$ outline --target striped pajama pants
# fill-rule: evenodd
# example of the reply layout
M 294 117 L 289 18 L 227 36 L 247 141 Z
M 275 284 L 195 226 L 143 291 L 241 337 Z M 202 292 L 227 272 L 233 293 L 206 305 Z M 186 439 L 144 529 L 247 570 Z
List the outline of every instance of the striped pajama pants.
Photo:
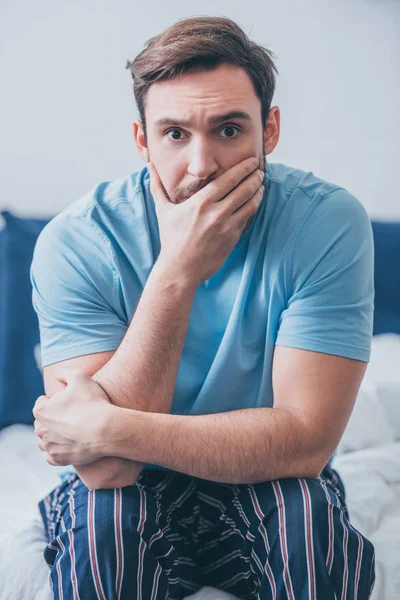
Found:
M 319 600 L 369 599 L 375 580 L 374 547 L 349 521 L 343 485 L 336 471 L 327 466 L 318 479 L 283 479 L 252 484 L 224 484 L 194 477 L 171 470 L 143 470 L 135 484 L 121 488 L 90 491 L 74 473 L 39 503 L 48 541 L 43 554 L 50 569 L 49 580 L 55 599 L 90 600 L 177 600 L 189 596 L 205 585 L 224 590 L 242 599 Z

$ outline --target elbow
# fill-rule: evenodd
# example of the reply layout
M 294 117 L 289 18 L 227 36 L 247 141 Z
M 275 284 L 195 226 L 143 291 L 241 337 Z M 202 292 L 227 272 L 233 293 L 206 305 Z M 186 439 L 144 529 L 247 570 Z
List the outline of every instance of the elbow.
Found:
M 291 478 L 293 477 L 297 479 L 318 479 L 322 470 L 318 470 L 317 468 L 309 466 L 302 465 L 295 468 L 289 475 L 285 476 Z
M 309 469 L 304 476 L 305 478 L 314 479 L 318 479 L 322 471 L 322 469 L 314 468 L 313 469 Z
M 306 475 L 308 478 L 317 479 L 320 477 L 321 473 L 328 462 L 329 458 L 326 457 L 326 453 L 324 453 L 322 457 L 320 454 L 313 455 L 315 456 L 310 457 L 308 465 L 306 470 L 308 474 Z
M 320 454 L 314 453 L 309 453 L 302 457 L 301 462 L 297 462 L 295 469 L 296 473 L 294 476 L 297 478 L 314 479 L 318 479 L 320 475 L 326 464 L 325 455 L 322 458 Z
M 76 467 L 76 471 L 83 482 L 89 490 L 110 489 L 125 487 L 135 483 L 144 467 L 144 464 L 118 458 L 108 457 L 90 464 Z
M 89 490 L 93 491 L 103 489 L 112 489 L 125 487 L 131 485 L 135 483 L 131 478 L 123 477 L 98 478 L 96 477 L 81 477 L 83 482 Z

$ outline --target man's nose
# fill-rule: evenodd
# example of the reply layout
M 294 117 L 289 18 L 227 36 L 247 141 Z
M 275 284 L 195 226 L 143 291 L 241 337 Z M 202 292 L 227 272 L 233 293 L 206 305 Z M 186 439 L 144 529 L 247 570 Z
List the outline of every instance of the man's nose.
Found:
M 218 170 L 218 165 L 211 152 L 209 146 L 203 143 L 197 143 L 192 149 L 188 167 L 188 171 L 195 179 L 200 180 L 206 179 L 212 177 Z

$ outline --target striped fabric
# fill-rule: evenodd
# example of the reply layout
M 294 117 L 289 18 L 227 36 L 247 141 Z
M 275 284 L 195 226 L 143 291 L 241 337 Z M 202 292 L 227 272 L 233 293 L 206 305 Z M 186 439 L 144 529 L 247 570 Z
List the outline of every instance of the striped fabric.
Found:
M 205 585 L 224 590 L 242 599 L 315 600 L 369 599 L 375 580 L 374 546 L 349 523 L 343 485 L 336 471 L 327 465 L 319 479 L 284 479 L 253 484 L 224 484 L 197 478 L 171 470 L 143 470 L 135 484 L 124 488 L 90 491 L 74 473 L 39 503 L 48 539 L 44 557 L 50 569 L 49 581 L 56 599 L 81 600 L 178 600 L 190 595 Z

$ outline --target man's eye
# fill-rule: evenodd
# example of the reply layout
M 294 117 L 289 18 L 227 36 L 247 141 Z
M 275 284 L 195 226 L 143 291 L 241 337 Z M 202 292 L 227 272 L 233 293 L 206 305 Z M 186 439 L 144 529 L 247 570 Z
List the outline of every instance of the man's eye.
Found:
M 181 135 L 179 134 L 183 133 L 179 130 L 177 129 L 174 129 L 167 131 L 165 135 L 169 136 L 168 135 L 169 133 L 173 133 Z M 168 138 L 171 139 L 178 140 L 178 141 L 182 138 L 178 138 L 174 137 L 175 138 Z
M 231 132 L 235 130 L 238 132 L 239 132 L 239 128 L 235 126 L 229 125 L 230 126 L 226 126 L 220 131 L 227 130 Z M 225 136 L 221 136 L 224 137 L 229 137 L 227 138 L 237 137 L 230 134 L 231 135 Z

